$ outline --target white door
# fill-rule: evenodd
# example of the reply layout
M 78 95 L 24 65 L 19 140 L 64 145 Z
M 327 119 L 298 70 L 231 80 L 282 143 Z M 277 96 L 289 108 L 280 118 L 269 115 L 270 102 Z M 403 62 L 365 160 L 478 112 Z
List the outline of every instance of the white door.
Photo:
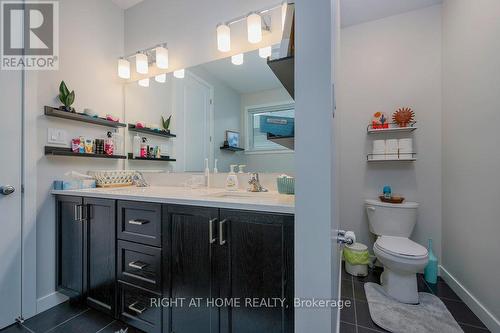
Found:
M 0 329 L 15 322 L 15 318 L 21 316 L 21 195 L 22 117 L 22 73 L 18 71 L 10 71 L 0 70 L 0 117 L 1 121 L 0 138 L 0 256 L 1 260 L 0 269 L 0 293 L 1 297 L 0 308 Z
M 202 172 L 205 168 L 204 162 L 205 158 L 209 158 L 210 165 L 212 164 L 213 156 L 213 149 L 211 149 L 211 100 L 212 88 L 204 82 L 188 73 L 184 79 L 183 97 L 184 129 L 185 136 L 184 141 L 184 146 L 185 166 L 184 171 L 189 172 Z

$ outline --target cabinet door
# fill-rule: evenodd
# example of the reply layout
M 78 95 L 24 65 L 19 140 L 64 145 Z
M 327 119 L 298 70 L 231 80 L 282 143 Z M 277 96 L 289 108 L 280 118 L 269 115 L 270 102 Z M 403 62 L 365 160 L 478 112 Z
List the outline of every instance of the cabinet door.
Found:
M 213 276 L 215 259 L 214 251 L 216 244 L 216 233 L 215 227 L 217 223 L 218 209 L 168 205 L 164 207 L 166 221 L 163 226 L 167 228 L 164 233 L 164 258 L 168 261 L 164 261 L 164 277 L 168 277 L 170 289 L 170 294 L 167 289 L 163 295 L 170 295 L 171 299 L 184 300 L 183 307 L 180 303 L 170 306 L 165 312 L 169 313 L 165 321 L 171 323 L 168 331 L 164 328 L 164 332 L 187 333 L 214 333 L 219 331 L 218 309 L 207 306 L 207 299 L 213 298 L 217 294 Z M 199 306 L 189 306 L 190 300 L 196 298 L 202 299 Z M 171 253 L 169 257 L 166 249 L 170 249 Z
M 240 306 L 225 307 L 221 311 L 221 333 L 252 333 L 256 332 L 277 333 L 293 333 L 293 216 L 246 212 L 230 210 L 220 210 L 219 260 L 218 267 L 221 297 L 240 300 Z
M 84 204 L 87 209 L 86 228 L 86 232 L 84 235 L 84 240 L 87 248 L 85 261 L 86 265 L 86 274 L 87 289 L 86 298 L 89 305 L 97 309 L 114 316 L 114 312 L 116 307 L 116 287 L 115 259 L 116 243 L 115 238 L 116 222 L 115 218 L 116 214 L 116 209 L 115 201 L 111 200 L 91 198 L 84 198 Z
M 56 215 L 57 237 L 57 278 L 58 290 L 62 293 L 73 298 L 81 296 L 84 290 L 83 269 L 83 242 L 84 224 L 81 219 L 83 199 L 81 197 L 65 196 L 56 196 Z

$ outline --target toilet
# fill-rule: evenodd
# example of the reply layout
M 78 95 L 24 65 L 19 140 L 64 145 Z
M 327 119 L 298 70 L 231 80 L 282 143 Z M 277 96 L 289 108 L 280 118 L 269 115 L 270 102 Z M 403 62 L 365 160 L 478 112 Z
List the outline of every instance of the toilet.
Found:
M 381 284 L 387 295 L 403 303 L 412 304 L 419 304 L 416 273 L 422 271 L 428 263 L 428 252 L 426 248 L 415 242 L 409 239 L 417 220 L 417 215 L 418 203 L 411 202 L 407 202 L 400 204 L 385 203 L 378 200 L 364 200 L 368 218 L 370 232 L 378 236 L 373 248 L 376 258 L 384 265 L 384 270 L 381 276 Z

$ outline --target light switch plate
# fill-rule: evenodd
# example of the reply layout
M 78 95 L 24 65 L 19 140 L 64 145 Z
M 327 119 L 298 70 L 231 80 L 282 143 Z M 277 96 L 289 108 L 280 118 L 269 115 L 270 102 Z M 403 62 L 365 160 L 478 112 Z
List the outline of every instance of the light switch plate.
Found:
M 67 144 L 67 134 L 66 130 L 53 128 L 48 128 L 48 137 L 47 139 L 48 143 L 57 144 Z

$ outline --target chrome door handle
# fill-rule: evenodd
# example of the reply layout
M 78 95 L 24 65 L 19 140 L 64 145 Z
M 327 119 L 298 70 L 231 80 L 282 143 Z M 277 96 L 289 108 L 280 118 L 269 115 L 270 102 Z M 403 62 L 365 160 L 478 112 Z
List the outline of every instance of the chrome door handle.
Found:
M 146 307 L 139 308 L 135 307 L 140 303 L 138 301 L 129 305 L 128 308 L 133 311 L 137 313 L 137 314 L 141 314 L 145 312 L 146 311 Z
M 83 205 L 79 205 L 79 204 L 74 206 L 74 211 L 75 221 L 78 222 L 82 222 L 86 219 L 83 218 Z
M 215 243 L 215 242 L 217 238 L 213 236 L 214 227 L 214 223 L 219 219 L 216 218 L 212 218 L 214 219 L 209 220 L 209 243 L 211 244 Z
M 141 270 L 148 266 L 149 265 L 145 263 L 140 261 L 133 261 L 135 262 L 130 262 L 128 265 L 129 267 Z
M 15 187 L 11 185 L 0 186 L 0 194 L 7 196 L 15 192 Z
M 224 238 L 224 227 L 227 221 L 227 219 L 225 219 L 221 221 L 219 225 L 219 244 L 222 246 L 226 244 L 226 240 Z

